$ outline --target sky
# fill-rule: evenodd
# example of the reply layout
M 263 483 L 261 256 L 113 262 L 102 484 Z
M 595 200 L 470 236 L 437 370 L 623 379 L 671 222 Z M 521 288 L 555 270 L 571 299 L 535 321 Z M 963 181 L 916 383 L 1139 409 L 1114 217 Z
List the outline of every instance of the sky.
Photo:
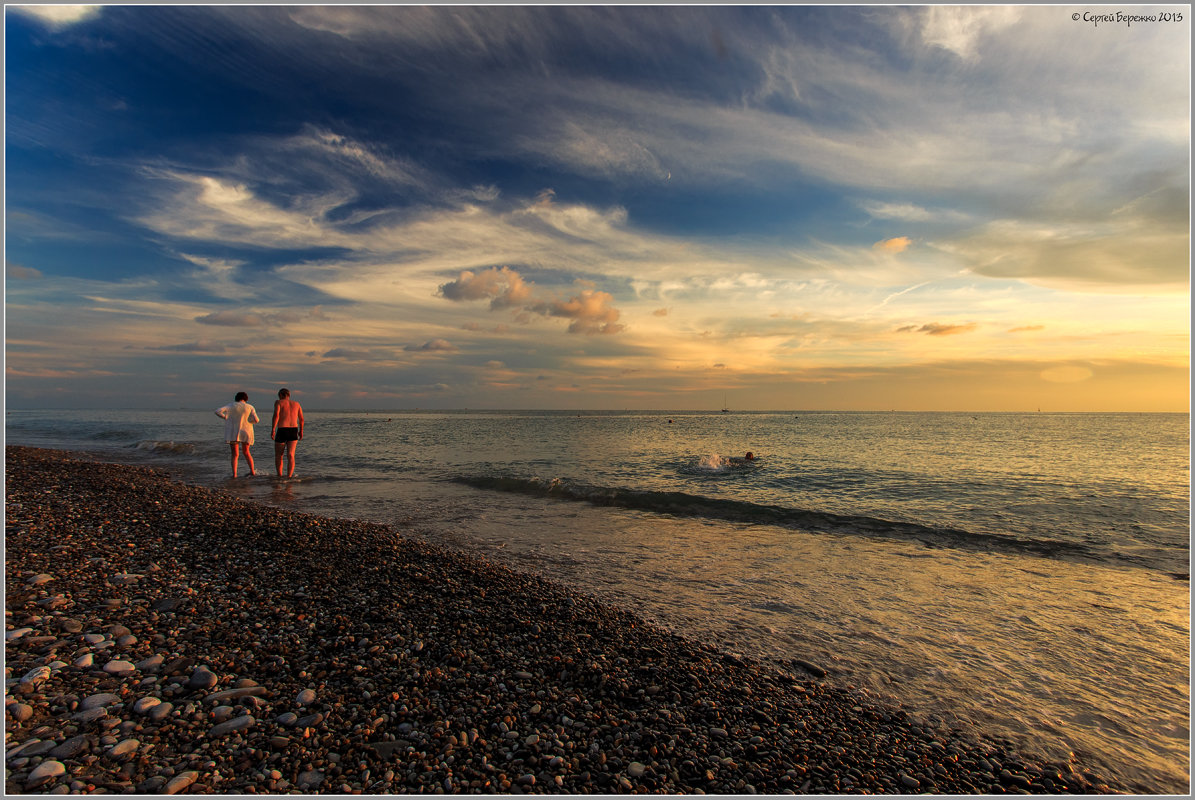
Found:
M 1153 22 L 1102 21 L 1080 6 L 366 7 L 362 6 L 5 6 L 5 398 L 9 408 L 209 408 L 243 390 L 267 406 L 281 385 L 311 409 L 524 409 L 1092 411 L 1188 411 L 1190 339 L 1190 6 L 1130 7 Z

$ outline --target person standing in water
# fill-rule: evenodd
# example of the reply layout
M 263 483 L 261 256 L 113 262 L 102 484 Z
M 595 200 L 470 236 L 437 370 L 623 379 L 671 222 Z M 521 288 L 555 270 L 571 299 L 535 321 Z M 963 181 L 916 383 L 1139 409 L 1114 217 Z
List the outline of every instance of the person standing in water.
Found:
M 271 437 L 275 443 L 275 462 L 278 476 L 283 476 L 284 455 L 289 457 L 289 470 L 285 477 L 293 477 L 295 469 L 295 454 L 297 442 L 303 438 L 304 418 L 302 408 L 298 402 L 290 399 L 289 389 L 283 388 L 278 391 L 278 399 L 275 403 L 271 428 Z
M 253 424 L 260 421 L 254 407 L 248 403 L 248 395 L 244 391 L 236 393 L 233 404 L 227 405 L 215 411 L 216 415 L 226 420 L 225 429 L 225 438 L 231 448 L 231 465 L 233 478 L 237 478 L 239 454 L 243 453 L 252 475 L 256 475 L 254 462 L 250 450 L 254 440 Z

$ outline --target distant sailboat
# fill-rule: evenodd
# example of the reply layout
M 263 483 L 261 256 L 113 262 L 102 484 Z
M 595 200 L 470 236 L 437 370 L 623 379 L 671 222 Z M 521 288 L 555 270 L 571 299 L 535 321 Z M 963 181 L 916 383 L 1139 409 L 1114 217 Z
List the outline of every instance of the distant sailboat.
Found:
M 726 397 L 724 394 L 724 399 L 723 406 L 721 410 L 722 413 L 729 413 L 729 409 L 726 402 Z

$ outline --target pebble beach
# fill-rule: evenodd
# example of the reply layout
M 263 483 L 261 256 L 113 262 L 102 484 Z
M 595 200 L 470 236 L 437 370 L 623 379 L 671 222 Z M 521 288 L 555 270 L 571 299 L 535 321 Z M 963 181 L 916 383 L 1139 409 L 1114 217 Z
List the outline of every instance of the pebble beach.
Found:
M 881 704 L 861 690 L 835 682 L 814 664 L 763 662 L 719 650 L 550 581 L 403 535 L 401 528 L 294 513 L 242 500 L 226 492 L 185 485 L 153 470 L 103 463 L 64 451 L 6 448 L 6 791 L 10 793 L 485 793 L 888 794 L 1118 793 L 1079 762 L 1039 763 L 1013 752 L 1010 744 Z

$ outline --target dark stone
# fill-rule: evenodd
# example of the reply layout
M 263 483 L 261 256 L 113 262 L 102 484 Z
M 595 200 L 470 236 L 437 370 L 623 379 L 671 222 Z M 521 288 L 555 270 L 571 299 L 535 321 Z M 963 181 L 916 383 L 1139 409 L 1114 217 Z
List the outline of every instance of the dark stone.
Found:
M 164 598 L 154 602 L 151 607 L 154 611 L 163 612 L 172 612 L 177 610 L 186 602 L 185 598 Z
M 52 758 L 60 760 L 73 758 L 89 751 L 92 746 L 87 736 L 83 735 L 77 735 L 68 739 L 53 749 L 49 754 Z

